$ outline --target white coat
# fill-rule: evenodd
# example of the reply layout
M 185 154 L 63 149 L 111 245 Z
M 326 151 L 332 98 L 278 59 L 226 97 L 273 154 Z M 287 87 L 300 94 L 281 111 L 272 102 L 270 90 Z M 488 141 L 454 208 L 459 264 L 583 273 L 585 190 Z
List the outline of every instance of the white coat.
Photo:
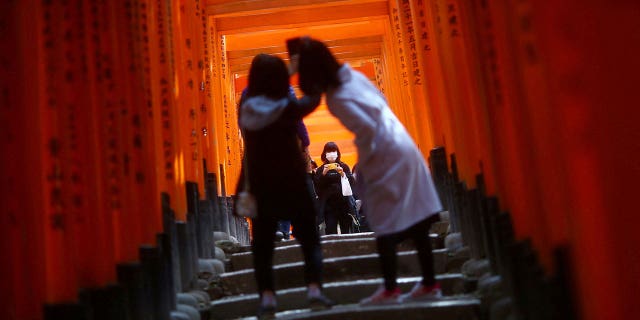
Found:
M 326 99 L 329 111 L 340 120 L 343 125 L 355 135 L 355 142 L 358 152 L 358 166 L 356 187 L 364 206 L 369 227 L 379 236 L 400 232 L 441 211 L 442 207 L 429 170 L 421 153 L 402 124 L 390 109 L 385 97 L 364 75 L 352 69 L 348 64 L 344 64 L 338 72 L 341 83 L 339 87 L 328 90 Z

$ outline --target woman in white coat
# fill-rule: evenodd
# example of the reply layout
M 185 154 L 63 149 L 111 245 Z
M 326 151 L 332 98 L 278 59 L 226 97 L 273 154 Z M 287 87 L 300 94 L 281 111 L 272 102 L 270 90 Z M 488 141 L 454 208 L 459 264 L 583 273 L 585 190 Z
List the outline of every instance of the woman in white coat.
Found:
M 326 93 L 327 108 L 349 130 L 354 133 L 358 156 L 359 169 L 356 187 L 366 207 L 370 227 L 376 234 L 377 245 L 385 284 L 371 296 L 362 300 L 361 305 L 395 303 L 407 300 L 423 300 L 441 296 L 440 288 L 434 277 L 433 260 L 428 234 L 429 226 L 440 218 L 438 213 L 442 208 L 428 168 L 422 155 L 404 127 L 391 110 L 383 94 L 361 73 L 352 69 L 348 64 L 340 64 L 322 42 L 306 37 L 287 40 L 291 55 L 299 54 L 299 70 L 300 87 L 305 94 Z M 396 244 L 407 238 L 412 238 L 417 248 L 422 270 L 423 278 L 409 293 L 402 295 L 396 283 Z

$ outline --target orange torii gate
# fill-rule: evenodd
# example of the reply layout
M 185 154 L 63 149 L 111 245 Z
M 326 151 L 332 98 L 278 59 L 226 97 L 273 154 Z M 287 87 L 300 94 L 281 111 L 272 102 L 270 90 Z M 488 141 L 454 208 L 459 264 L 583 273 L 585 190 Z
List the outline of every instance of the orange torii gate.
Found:
M 116 265 L 140 259 L 140 245 L 157 245 L 157 234 L 163 232 L 161 193 L 169 194 L 176 219 L 186 221 L 189 213 L 186 183 L 195 181 L 204 196 L 207 171 L 215 172 L 218 197 L 232 195 L 238 174 L 242 147 L 236 124 L 235 99 L 251 53 L 276 46 L 274 53 L 286 58 L 282 49 L 285 38 L 306 34 L 325 40 L 343 62 L 362 63 L 427 157 L 432 147 L 443 146 L 456 158 L 459 176 L 470 188 L 476 187 L 476 174 L 483 173 L 487 192 L 500 198 L 501 209 L 511 213 L 517 239 L 530 239 L 548 276 L 557 271 L 556 250 L 567 250 L 578 312 L 583 319 L 620 319 L 640 312 L 631 293 L 640 287 L 637 275 L 638 218 L 633 201 L 638 177 L 638 139 L 635 83 L 640 67 L 634 62 L 640 51 L 638 36 L 625 30 L 638 30 L 638 4 L 631 1 L 615 3 L 594 0 L 545 3 L 527 0 L 473 1 L 452 0 L 252 1 L 211 0 L 47 1 L 23 0 L 0 3 L 0 29 L 5 37 L 0 52 L 1 67 L 0 148 L 2 152 L 0 229 L 3 261 L 8 261 L 1 275 L 0 319 L 43 319 L 43 305 L 76 304 L 80 289 L 103 287 L 118 280 Z

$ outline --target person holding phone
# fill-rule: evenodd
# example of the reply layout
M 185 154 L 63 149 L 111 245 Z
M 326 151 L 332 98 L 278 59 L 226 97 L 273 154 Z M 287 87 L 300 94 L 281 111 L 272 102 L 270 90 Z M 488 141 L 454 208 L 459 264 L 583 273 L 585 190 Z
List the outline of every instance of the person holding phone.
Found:
M 341 154 L 337 144 L 334 142 L 327 142 L 324 147 L 321 156 L 323 163 L 316 171 L 315 180 L 316 190 L 319 197 L 320 213 L 324 219 L 326 226 L 326 234 L 337 234 L 337 226 L 340 225 L 340 230 L 342 234 L 347 234 L 352 232 L 351 227 L 353 221 L 350 214 L 355 215 L 354 201 L 351 201 L 352 195 L 344 195 L 342 187 L 342 179 L 347 178 L 349 185 L 353 185 L 354 181 L 349 166 L 340 159 Z

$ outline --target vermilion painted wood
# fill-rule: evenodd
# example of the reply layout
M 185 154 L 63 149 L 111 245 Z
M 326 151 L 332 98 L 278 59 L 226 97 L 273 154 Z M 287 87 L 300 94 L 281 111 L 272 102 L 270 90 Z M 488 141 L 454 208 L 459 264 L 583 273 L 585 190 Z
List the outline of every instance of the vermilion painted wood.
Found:
M 404 65 L 402 77 L 403 81 L 402 86 L 412 93 L 412 100 L 410 105 L 404 107 L 407 111 L 408 116 L 414 124 L 415 130 L 413 137 L 416 144 L 421 150 L 426 159 L 434 145 L 432 135 L 431 120 L 428 116 L 428 111 L 430 104 L 427 97 L 422 60 L 419 54 L 418 40 L 419 34 L 418 24 L 414 17 L 414 9 L 409 1 L 398 1 L 398 20 L 402 37 L 402 46 L 399 46 L 403 51 L 401 66 Z M 394 20 L 392 27 L 397 32 L 397 26 Z M 404 83 L 408 80 L 408 84 Z
M 202 161 L 205 157 L 206 153 L 206 138 L 203 133 L 203 128 L 205 128 L 207 115 L 206 111 L 204 91 L 202 87 L 204 80 L 204 55 L 203 34 L 205 31 L 201 14 L 203 10 L 201 0 L 195 0 L 189 5 L 190 23 L 190 35 L 192 43 L 192 63 L 193 97 L 194 95 L 193 109 L 195 110 L 196 118 L 193 124 L 194 135 L 193 140 L 196 144 L 194 152 L 191 159 L 194 173 L 193 181 L 197 182 L 200 196 L 204 196 L 205 192 L 205 174 Z
M 480 1 L 474 1 L 464 8 L 466 20 L 471 28 L 477 57 L 481 94 L 478 98 L 481 108 L 484 112 L 487 126 L 484 131 L 487 139 L 485 148 L 493 158 L 482 159 L 487 194 L 494 194 L 498 191 L 496 186 L 498 177 L 504 172 L 498 164 L 503 150 L 502 144 L 505 139 L 509 139 L 503 129 L 509 123 L 501 123 L 496 117 L 496 113 L 500 113 L 504 109 L 507 87 L 504 70 L 511 60 L 505 58 L 506 52 L 500 51 L 499 44 L 505 48 L 506 42 L 498 43 L 498 37 L 505 36 L 497 33 L 503 31 L 496 28 L 502 16 L 497 12 L 491 11 L 495 7 L 501 7 L 500 3 L 491 4 Z
M 203 68 L 202 70 L 204 81 L 202 89 L 204 97 L 203 108 L 201 117 L 202 135 L 204 136 L 203 143 L 203 156 L 207 162 L 209 172 L 216 172 L 217 156 L 217 152 L 215 142 L 215 123 L 213 83 L 213 64 L 212 60 L 214 56 L 214 44 L 212 40 L 212 31 L 209 24 L 209 19 L 206 13 L 206 5 L 201 4 L 201 17 L 202 31 L 203 55 L 202 59 L 203 63 Z
M 173 24 L 169 24 L 170 14 L 168 9 L 171 4 L 160 1 L 154 1 L 147 7 L 148 47 L 150 67 L 148 76 L 154 110 L 154 114 L 160 115 L 158 121 L 155 122 L 156 147 L 162 147 L 156 151 L 156 160 L 161 164 L 160 169 L 159 182 L 170 195 L 176 212 L 176 218 L 184 221 L 186 212 L 186 201 L 184 189 L 184 181 L 180 178 L 183 172 L 183 168 L 179 151 L 179 129 L 177 125 L 179 114 L 175 99 L 177 87 L 175 76 L 175 51 L 170 47 L 174 44 Z
M 142 227 L 143 222 L 140 213 L 140 193 L 133 183 L 131 178 L 135 171 L 136 156 L 132 147 L 132 142 L 134 138 L 133 119 L 135 112 L 132 103 L 128 103 L 128 98 L 126 89 L 127 81 L 122 71 L 122 63 L 118 54 L 121 45 L 127 45 L 115 41 L 117 28 L 114 24 L 110 8 L 106 5 L 100 5 L 96 14 L 92 17 L 98 26 L 93 35 L 97 39 L 93 62 L 95 66 L 95 79 L 96 109 L 100 115 L 96 122 L 102 124 L 102 132 L 98 138 L 105 163 L 102 174 L 104 180 L 103 193 L 106 197 L 104 203 L 106 215 L 101 221 L 107 235 L 103 240 L 112 242 L 115 259 L 120 262 L 137 259 L 137 246 L 143 241 L 144 235 Z M 105 247 L 110 245 L 106 242 Z M 111 225 L 113 229 L 109 231 Z
M 224 183 L 222 180 L 222 173 L 219 165 L 224 163 L 226 158 L 226 143 L 224 139 L 225 132 L 224 119 L 224 111 L 222 107 L 222 101 L 223 97 L 222 90 L 221 63 L 220 40 L 214 17 L 208 17 L 209 36 L 211 40 L 211 57 L 210 61 L 211 65 L 212 80 L 211 87 L 213 103 L 212 113 L 213 121 L 212 138 L 211 136 L 214 153 L 213 154 L 215 162 L 213 171 L 215 172 L 218 179 L 218 191 L 221 196 Z
M 389 1 L 389 7 L 390 35 L 389 39 L 391 43 L 392 53 L 391 59 L 395 60 L 386 63 L 392 63 L 391 72 L 395 76 L 390 82 L 390 90 L 401 94 L 394 99 L 393 94 L 391 94 L 392 101 L 389 106 L 403 123 L 407 130 L 415 140 L 418 135 L 415 121 L 414 108 L 407 108 L 407 106 L 413 106 L 415 101 L 415 93 L 411 88 L 410 68 L 408 64 L 409 59 L 404 44 L 408 41 L 404 24 L 408 21 L 403 21 L 400 17 L 403 13 L 398 1 Z
M 450 112 L 454 125 L 456 144 L 455 152 L 459 161 L 459 172 L 462 179 L 468 181 L 470 185 L 474 184 L 474 176 L 479 170 L 479 161 L 481 157 L 480 146 L 481 142 L 478 138 L 482 129 L 478 127 L 477 122 L 481 116 L 474 100 L 477 96 L 477 83 L 474 78 L 476 75 L 469 62 L 470 52 L 471 33 L 467 31 L 467 25 L 462 16 L 462 9 L 458 0 L 434 1 L 439 21 L 439 28 L 441 32 L 438 36 L 441 42 L 443 68 L 446 74 L 447 92 L 450 98 Z
M 15 310 L 16 302 L 14 277 L 18 274 L 15 270 L 18 263 L 16 248 L 10 244 L 16 242 L 19 227 L 15 217 L 20 207 L 20 199 L 24 191 L 24 183 L 18 183 L 18 163 L 17 159 L 24 156 L 25 152 L 20 149 L 17 139 L 13 138 L 24 121 L 24 115 L 13 114 L 11 106 L 19 103 L 22 97 L 18 95 L 17 85 L 12 85 L 8 76 L 2 76 L 0 80 L 0 90 L 7 93 L 14 92 L 14 94 L 5 94 L 3 104 L 0 108 L 0 115 L 3 125 L 0 129 L 0 147 L 6 155 L 0 166 L 0 183 L 3 187 L 0 196 L 0 201 L 4 201 L 6 209 L 0 212 L 0 232 L 5 235 L 5 241 L 0 242 L 0 258 L 4 261 L 10 261 L 6 264 L 5 271 L 0 273 L 0 282 L 5 284 L 5 289 L 0 295 L 0 316 L 8 319 Z M 18 30 L 18 18 L 20 14 L 19 7 L 4 1 L 0 6 L 0 20 L 6 24 L 5 41 L 8 43 L 0 43 L 0 59 L 3 72 L 16 78 L 22 78 L 15 65 L 13 67 L 7 62 L 11 59 L 11 55 L 19 52 L 19 36 L 16 31 L 11 32 L 7 30 Z M 12 185 L 15 191 L 14 196 L 10 198 L 6 196 L 8 185 Z M 10 122 L 5 120 L 13 116 L 14 120 Z M 14 45 L 13 49 L 9 49 L 9 44 Z
M 77 42 L 74 33 L 72 19 L 64 19 L 72 14 L 73 4 L 52 3 L 48 5 L 43 5 L 44 17 L 44 26 L 50 33 L 44 36 L 44 61 L 47 66 L 42 84 L 46 89 L 44 98 L 45 104 L 40 120 L 43 130 L 41 135 L 43 152 L 42 157 L 43 174 L 40 185 L 44 187 L 44 209 L 40 212 L 43 225 L 45 256 L 45 280 L 44 284 L 45 298 L 48 303 L 75 300 L 77 275 L 75 271 L 73 257 L 73 217 L 70 210 L 73 190 L 69 187 L 74 163 L 71 136 L 74 130 L 69 122 L 75 102 L 71 90 L 74 81 L 72 52 Z
M 197 116 L 194 104 L 194 93 L 193 88 L 194 84 L 193 71 L 193 43 L 190 37 L 191 21 L 193 18 L 190 13 L 191 9 L 191 3 L 188 4 L 184 1 L 172 3 L 173 25 L 175 28 L 172 36 L 174 40 L 172 44 L 175 60 L 174 68 L 176 83 L 178 89 L 177 93 L 174 97 L 175 101 L 175 106 L 183 111 L 176 113 L 177 139 L 177 152 L 179 164 L 179 171 L 177 177 L 177 181 L 180 185 L 186 180 L 194 181 L 195 175 L 193 163 L 193 158 L 197 145 L 193 126 Z
M 126 241 L 126 233 L 121 234 L 127 254 L 122 256 L 119 261 L 137 260 L 139 245 L 143 243 L 154 243 L 156 233 L 162 230 L 159 193 L 157 178 L 155 153 L 156 149 L 153 128 L 153 122 L 160 117 L 153 112 L 153 108 L 148 102 L 150 98 L 145 83 L 151 80 L 144 77 L 144 53 L 141 48 L 145 43 L 136 43 L 136 36 L 142 33 L 141 17 L 137 15 L 135 8 L 138 4 L 134 2 L 133 7 L 127 6 L 123 3 L 114 2 L 109 4 L 109 16 L 114 34 L 108 37 L 114 51 L 114 71 L 117 79 L 122 79 L 113 85 L 119 93 L 120 104 L 127 108 L 126 119 L 126 135 L 124 143 L 128 154 L 128 163 L 125 177 L 130 193 L 130 200 L 125 212 L 130 218 L 127 222 L 132 224 L 128 228 L 139 237 L 134 241 Z
M 3 2 L 0 6 L 0 18 L 3 22 L 3 33 L 6 38 L 0 44 L 2 49 L 0 53 L 3 75 L 0 80 L 0 86 L 4 92 L 0 109 L 0 117 L 2 124 L 0 131 L 0 144 L 3 154 L 0 169 L 2 188 L 0 198 L 4 206 L 0 213 L 0 221 L 3 238 L 0 255 L 6 264 L 0 276 L 4 287 L 0 294 L 0 316 L 4 319 L 40 319 L 41 306 L 45 298 L 45 293 L 42 289 L 45 279 L 44 221 L 43 216 L 45 204 L 43 179 L 44 163 L 50 161 L 42 156 L 46 151 L 46 144 L 43 139 L 40 123 L 41 115 L 48 107 L 41 97 L 45 90 L 43 86 L 34 85 L 42 81 L 44 73 L 43 54 L 43 13 L 40 1 L 21 1 L 19 2 Z
M 204 177 L 202 163 L 203 152 L 202 147 L 202 134 L 201 121 L 203 99 L 200 87 L 203 80 L 202 75 L 202 63 L 204 53 L 202 49 L 202 31 L 201 20 L 199 14 L 200 1 L 186 1 L 181 3 L 175 21 L 180 24 L 180 33 L 175 35 L 181 37 L 182 41 L 175 42 L 180 48 L 181 59 L 179 72 L 182 76 L 181 84 L 182 88 L 182 99 L 178 102 L 183 110 L 188 110 L 188 113 L 184 113 L 181 122 L 184 127 L 183 142 L 185 170 L 185 179 L 199 183 L 200 194 L 204 194 Z
M 417 29 L 418 55 L 422 62 L 423 81 L 425 82 L 427 95 L 429 103 L 428 114 L 431 123 L 434 145 L 445 146 L 449 152 L 455 152 L 455 142 L 451 130 L 451 121 L 448 116 L 448 97 L 445 90 L 445 81 L 440 60 L 440 45 L 437 40 L 436 19 L 436 12 L 432 9 L 430 0 L 419 0 L 411 3 L 413 15 Z
M 429 12 L 430 20 L 433 30 L 431 34 L 431 38 L 435 48 L 437 49 L 435 60 L 439 64 L 433 73 L 434 75 L 433 81 L 441 80 L 442 84 L 438 87 L 439 91 L 444 97 L 445 105 L 441 108 L 442 112 L 442 127 L 445 128 L 443 141 L 448 152 L 458 154 L 467 150 L 466 144 L 460 139 L 461 135 L 461 124 L 457 118 L 457 113 L 460 106 L 460 95 L 458 87 L 459 83 L 455 79 L 454 58 L 451 38 L 452 30 L 450 30 L 449 22 L 447 16 L 447 8 L 445 0 L 429 0 L 425 5 L 425 11 Z M 442 78 L 439 79 L 437 71 L 438 69 L 442 70 Z
M 236 164 L 241 163 L 241 143 L 238 135 L 239 131 L 237 123 L 237 109 L 234 104 L 235 102 L 232 96 L 233 92 L 226 50 L 226 39 L 223 37 L 218 37 L 218 56 L 221 96 L 220 100 L 222 104 L 220 107 L 222 112 L 221 117 L 223 131 L 221 136 L 224 148 L 222 153 L 221 164 L 224 171 L 223 174 L 226 180 L 222 182 L 224 187 L 222 191 L 226 195 L 235 192 L 234 186 L 239 175 L 239 168 Z
M 145 238 L 145 243 L 154 243 L 157 233 L 163 230 L 163 225 L 160 202 L 160 196 L 162 192 L 169 192 L 162 183 L 164 175 L 162 169 L 163 162 L 158 156 L 160 150 L 163 150 L 163 146 L 158 144 L 161 134 L 157 129 L 157 123 L 161 122 L 162 116 L 158 109 L 158 105 L 152 103 L 153 101 L 150 89 L 152 79 L 148 79 L 141 87 L 139 80 L 141 76 L 147 74 L 143 71 L 144 63 L 136 58 L 136 52 L 140 52 L 139 43 L 136 47 L 135 37 L 130 39 L 133 45 L 127 49 L 124 55 L 123 62 L 133 62 L 136 66 L 136 72 L 130 72 L 130 76 L 132 83 L 131 88 L 138 88 L 132 92 L 132 103 L 137 104 L 142 107 L 141 114 L 141 125 L 143 128 L 143 157 L 140 163 L 145 178 L 144 183 L 146 187 L 144 191 L 144 198 L 149 200 L 147 223 L 153 227 L 152 234 L 148 233 Z M 136 35 L 129 26 L 129 31 L 132 37 Z M 128 12 L 128 7 L 124 6 L 124 11 Z M 122 8 L 118 8 L 122 12 Z M 127 25 L 131 26 L 131 22 Z
M 194 21 L 195 26 L 194 39 L 197 39 L 198 49 L 199 53 L 195 56 L 197 64 L 197 80 L 196 84 L 198 93 L 198 122 L 196 128 L 200 141 L 199 145 L 200 163 L 197 164 L 202 171 L 202 177 L 199 183 L 201 195 L 206 194 L 205 185 L 206 173 L 202 165 L 202 160 L 208 161 L 209 165 L 206 171 L 211 171 L 212 160 L 210 156 L 211 150 L 211 135 L 213 120 L 212 114 L 209 110 L 213 108 L 213 102 L 210 90 L 211 76 L 209 66 L 209 60 L 211 56 L 211 43 L 208 43 L 209 39 L 209 31 L 207 24 L 206 5 L 204 1 L 197 0 L 195 7 L 196 18 Z
M 531 20 L 537 40 L 537 58 L 547 65 L 545 77 L 550 95 L 550 104 L 535 107 L 535 111 L 542 108 L 548 130 L 556 130 L 553 136 L 559 154 L 556 160 L 565 164 L 561 176 L 568 186 L 561 193 L 570 209 L 565 212 L 566 228 L 573 254 L 577 294 L 583 319 L 624 319 L 640 313 L 640 306 L 634 299 L 640 287 L 638 263 L 640 254 L 636 247 L 640 238 L 637 228 L 639 220 L 636 202 L 640 171 L 638 165 L 640 132 L 637 128 L 640 115 L 638 109 L 637 78 L 640 68 L 636 57 L 640 54 L 640 40 L 637 33 L 626 30 L 638 30 L 640 22 L 637 18 L 640 4 L 633 1 L 610 2 L 592 0 L 588 1 L 565 1 L 547 7 L 535 2 L 530 3 Z M 563 219 L 559 212 L 553 221 Z
M 551 269 L 552 239 L 549 234 L 550 228 L 561 225 L 561 218 L 555 223 L 547 219 L 547 212 L 563 212 L 567 210 L 557 210 L 553 203 L 554 196 L 549 197 L 544 195 L 547 184 L 557 179 L 560 167 L 553 164 L 555 143 L 542 111 L 546 108 L 540 106 L 548 105 L 548 94 L 543 88 L 545 83 L 544 79 L 540 77 L 545 70 L 541 60 L 534 58 L 537 45 L 532 33 L 533 32 L 526 1 L 518 3 L 505 2 L 507 13 L 505 20 L 511 28 L 506 36 L 511 55 L 508 61 L 513 61 L 512 65 L 508 67 L 515 80 L 506 86 L 510 91 L 512 115 L 510 120 L 518 127 L 515 135 L 520 141 L 517 148 L 511 152 L 519 153 L 521 169 L 527 171 L 526 183 L 522 183 L 523 194 L 509 194 L 509 202 L 520 208 L 518 215 L 514 222 L 518 234 L 532 236 L 534 245 L 542 252 L 541 259 L 547 268 Z M 534 181 L 529 182 L 528 176 L 540 177 Z
M 372 2 L 365 5 L 348 3 L 327 6 L 307 7 L 300 7 L 294 10 L 277 11 L 273 10 L 262 12 L 254 13 L 251 19 L 247 19 L 246 16 L 238 15 L 231 15 L 218 17 L 218 30 L 226 32 L 234 31 L 233 32 L 254 30 L 272 30 L 275 26 L 284 27 L 294 25 L 316 23 L 323 24 L 329 16 L 334 20 L 343 20 L 374 17 L 387 15 L 389 5 L 379 0 L 379 2 Z
M 94 41 L 94 36 L 100 32 L 99 28 L 91 28 L 87 26 L 104 26 L 104 20 L 100 14 L 89 14 L 89 12 L 99 12 L 103 10 L 94 4 L 90 5 L 72 1 L 67 11 L 70 18 L 66 20 L 68 27 L 65 53 L 68 63 L 64 68 L 66 76 L 63 93 L 68 101 L 62 111 L 61 123 L 63 130 L 64 144 L 68 148 L 65 162 L 69 165 L 69 177 L 65 184 L 65 188 L 69 193 L 66 200 L 69 216 L 68 225 L 71 236 L 67 238 L 67 259 L 72 265 L 59 272 L 68 272 L 77 275 L 77 281 L 74 285 L 73 296 L 77 295 L 78 288 L 98 287 L 115 279 L 114 260 L 111 236 L 111 223 L 105 221 L 106 213 L 99 205 L 105 190 L 97 181 L 101 181 L 101 150 L 96 138 L 100 136 L 100 120 L 103 116 L 97 111 L 99 107 L 94 88 L 96 81 L 104 73 L 96 66 L 100 63 L 108 64 L 108 61 L 98 61 L 99 57 L 96 52 L 105 52 L 103 56 L 108 56 L 108 50 L 103 50 L 99 44 Z
M 541 252 L 540 256 L 543 263 L 551 272 L 551 256 L 553 245 L 562 244 L 561 240 L 556 239 L 554 244 L 548 230 L 562 225 L 561 219 L 551 227 L 546 226 L 552 221 L 546 219 L 548 211 L 566 212 L 553 204 L 555 196 L 545 195 L 548 183 L 554 181 L 554 185 L 560 186 L 555 166 L 544 158 L 553 157 L 554 142 L 550 140 L 549 133 L 539 115 L 532 114 L 548 96 L 540 87 L 526 85 L 533 82 L 544 83 L 544 79 L 539 77 L 543 65 L 532 63 L 522 54 L 522 41 L 528 42 L 531 35 L 519 30 L 522 25 L 519 10 L 515 10 L 507 2 L 496 2 L 489 4 L 477 3 L 464 9 L 468 17 L 476 19 L 477 40 L 479 51 L 484 53 L 484 65 L 483 74 L 486 102 L 484 107 L 488 115 L 489 131 L 491 149 L 494 159 L 484 156 L 485 169 L 495 168 L 496 189 L 505 208 L 509 208 L 514 214 L 514 223 L 518 237 L 532 237 L 535 247 Z M 526 97 L 536 96 L 536 102 Z M 494 175 L 487 175 L 489 183 Z
M 473 143 L 474 148 L 468 160 L 470 166 L 471 174 L 468 179 L 472 181 L 471 185 L 475 187 L 475 174 L 481 172 L 490 178 L 486 181 L 489 193 L 493 191 L 493 176 L 496 169 L 493 165 L 494 161 L 493 142 L 491 135 L 491 124 L 488 117 L 486 96 L 487 92 L 486 86 L 481 79 L 483 74 L 482 67 L 484 62 L 478 37 L 477 17 L 475 13 L 471 2 L 455 0 L 455 4 L 458 6 L 457 15 L 457 21 L 462 31 L 461 54 L 462 61 L 460 71 L 464 80 L 466 101 L 464 102 L 465 112 L 469 114 L 465 139 Z M 450 19 L 449 25 L 453 26 Z

